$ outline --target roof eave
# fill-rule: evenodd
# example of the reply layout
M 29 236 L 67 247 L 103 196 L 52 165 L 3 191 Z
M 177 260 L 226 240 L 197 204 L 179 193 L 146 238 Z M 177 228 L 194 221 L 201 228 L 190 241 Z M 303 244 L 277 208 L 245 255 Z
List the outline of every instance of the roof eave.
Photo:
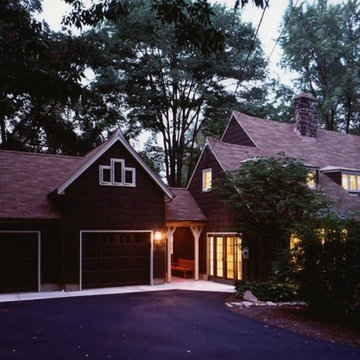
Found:
M 155 182 L 159 186 L 166 196 L 172 199 L 174 195 L 168 188 L 153 172 L 146 164 L 143 160 L 126 140 L 119 129 L 117 129 L 113 136 L 109 140 L 106 144 L 76 171 L 61 185 L 55 190 L 59 196 L 65 194 L 65 190 L 82 174 L 97 160 L 107 151 L 118 141 L 123 145 L 138 162 L 142 167 Z

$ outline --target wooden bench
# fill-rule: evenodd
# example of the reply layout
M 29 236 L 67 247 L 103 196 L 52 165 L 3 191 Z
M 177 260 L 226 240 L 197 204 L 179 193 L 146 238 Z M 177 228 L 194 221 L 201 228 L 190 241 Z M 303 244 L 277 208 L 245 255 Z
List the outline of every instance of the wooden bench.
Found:
M 194 271 L 194 260 L 186 259 L 179 258 L 177 262 L 172 264 L 171 266 L 171 270 L 174 271 L 182 271 L 185 279 L 188 272 L 189 273 L 192 275 Z

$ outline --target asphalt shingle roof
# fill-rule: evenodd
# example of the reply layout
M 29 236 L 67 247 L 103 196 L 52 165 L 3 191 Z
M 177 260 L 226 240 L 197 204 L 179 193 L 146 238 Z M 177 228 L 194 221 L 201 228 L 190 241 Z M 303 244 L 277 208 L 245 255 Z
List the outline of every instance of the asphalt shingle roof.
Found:
M 318 128 L 316 141 L 310 141 L 302 140 L 294 131 L 294 124 L 284 123 L 261 119 L 254 117 L 235 111 L 233 114 L 235 118 L 257 147 L 237 145 L 228 143 L 211 138 L 207 138 L 207 142 L 224 170 L 234 170 L 240 167 L 242 161 L 255 157 L 270 156 L 276 157 L 279 153 L 284 153 L 286 156 L 293 157 L 301 161 L 307 166 L 317 167 L 322 170 L 337 169 L 348 169 L 360 171 L 360 136 L 339 133 Z M 327 176 L 319 171 L 319 187 L 333 199 L 340 203 L 341 208 L 351 211 L 360 211 L 360 199 L 355 195 L 350 194 Z
M 316 142 L 310 142 L 301 140 L 293 130 L 295 124 L 284 123 L 261 119 L 249 116 L 239 112 L 234 111 L 234 116 L 257 146 L 260 149 L 275 154 L 282 151 L 288 156 L 296 158 L 302 161 L 307 165 L 311 165 L 321 168 L 326 166 L 343 167 L 360 170 L 360 137 L 355 135 L 345 134 L 321 129 L 317 129 L 317 135 Z
M 172 221 L 196 221 L 203 222 L 207 220 L 205 216 L 193 198 L 188 190 L 183 188 L 170 188 L 170 189 L 174 195 L 174 198 L 166 203 L 166 220 L 171 222 Z
M 60 216 L 49 200 L 48 195 L 60 185 L 71 173 L 77 169 L 83 160 L 81 157 L 77 157 L 18 152 L 14 151 L 8 151 L 2 150 L 0 154 L 0 218 L 31 219 L 58 219 Z

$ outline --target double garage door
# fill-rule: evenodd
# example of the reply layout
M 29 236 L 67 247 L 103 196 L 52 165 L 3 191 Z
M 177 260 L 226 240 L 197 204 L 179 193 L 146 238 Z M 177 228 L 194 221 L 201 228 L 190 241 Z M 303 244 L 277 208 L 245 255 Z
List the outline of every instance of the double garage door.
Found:
M 39 281 L 39 237 L 38 233 L 12 233 L 0 232 L 0 293 L 22 292 L 29 291 L 38 291 Z
M 82 249 L 81 273 L 82 275 L 82 288 L 110 287 L 117 286 L 150 284 L 150 256 L 151 232 L 83 232 L 81 237 Z

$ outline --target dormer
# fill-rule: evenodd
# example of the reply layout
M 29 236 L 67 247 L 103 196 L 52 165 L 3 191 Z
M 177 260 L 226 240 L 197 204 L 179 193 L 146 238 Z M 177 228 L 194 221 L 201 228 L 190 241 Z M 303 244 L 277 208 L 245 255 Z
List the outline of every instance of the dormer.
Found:
M 338 167 L 328 166 L 319 170 L 321 171 L 334 181 L 343 187 L 343 189 L 347 191 L 351 194 L 360 194 L 360 170 L 358 169 L 347 168 L 343 167 Z

